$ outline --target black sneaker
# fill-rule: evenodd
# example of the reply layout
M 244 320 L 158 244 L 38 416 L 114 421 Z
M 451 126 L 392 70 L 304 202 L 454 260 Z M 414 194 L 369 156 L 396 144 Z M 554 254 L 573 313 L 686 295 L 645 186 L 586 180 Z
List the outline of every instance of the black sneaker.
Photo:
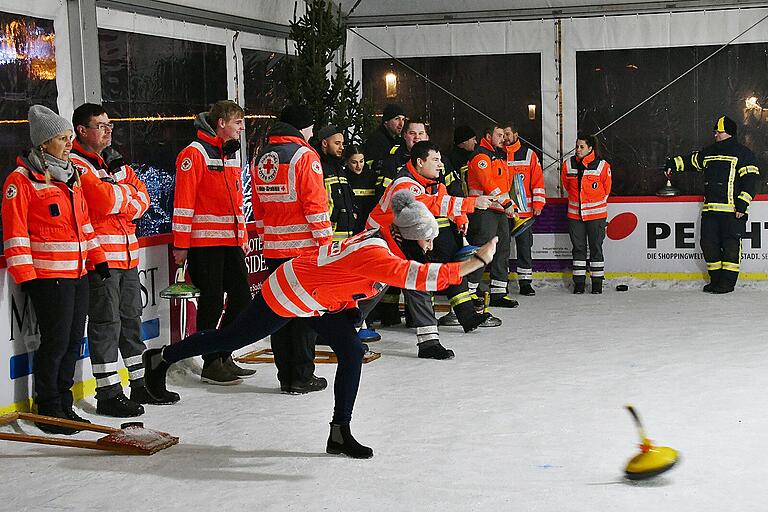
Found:
M 79 429 L 56 425 L 47 424 L 45 423 L 35 422 L 34 424 L 44 433 L 56 435 L 72 435 L 81 431 Z M 40 410 L 38 407 L 38 414 L 54 418 L 65 419 L 73 419 L 68 417 L 64 411 L 59 408 L 53 409 L 52 410 L 46 409 Z
M 528 296 L 535 296 L 536 292 L 535 291 L 532 287 L 530 283 L 521 283 L 519 287 L 519 292 L 521 295 Z
M 423 343 L 419 344 L 418 355 L 419 358 L 423 358 L 441 360 L 445 360 L 454 358 L 455 354 L 453 350 L 444 348 L 438 341 L 425 347 Z
M 289 385 L 281 384 L 281 392 L 288 394 L 305 394 L 311 392 L 324 390 L 327 386 L 327 379 L 313 375 L 309 380 L 303 383 L 294 383 Z
M 247 378 L 255 375 L 257 371 L 254 369 L 244 368 L 236 364 L 230 356 L 222 361 L 225 368 L 238 377 L 243 378 Z
M 573 294 L 584 294 L 585 292 L 585 283 L 574 283 Z
M 120 394 L 112 398 L 97 400 L 97 413 L 107 416 L 116 417 L 133 417 L 142 415 L 144 413 L 144 409 L 142 405 L 130 400 L 121 392 Z
M 326 453 L 331 454 L 343 454 L 353 458 L 362 459 L 367 459 L 373 457 L 373 450 L 369 447 L 362 445 L 355 440 L 350 431 L 349 424 L 331 424 L 330 434 L 327 442 Z
M 228 368 L 224 363 L 222 359 L 216 359 L 205 364 L 201 373 L 201 381 L 205 383 L 220 385 L 236 385 L 244 382 Z
M 63 410 L 63 413 L 65 418 L 70 420 L 88 424 L 92 423 L 90 421 L 81 417 L 71 408 Z
M 489 305 L 493 307 L 514 308 L 518 307 L 519 305 L 518 301 L 506 295 L 499 295 L 501 294 L 492 296 Z
M 174 404 L 180 400 L 179 394 L 163 389 L 158 391 L 159 396 L 155 398 L 149 393 L 146 387 L 142 386 L 142 387 L 131 388 L 130 400 L 139 404 L 164 405 Z

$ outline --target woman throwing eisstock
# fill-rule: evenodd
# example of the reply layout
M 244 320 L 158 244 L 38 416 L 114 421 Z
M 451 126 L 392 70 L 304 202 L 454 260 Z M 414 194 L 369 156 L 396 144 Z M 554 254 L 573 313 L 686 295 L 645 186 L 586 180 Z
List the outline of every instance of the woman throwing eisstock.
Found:
M 338 363 L 334 385 L 335 406 L 326 451 L 331 454 L 345 454 L 354 458 L 371 458 L 374 450 L 358 443 L 350 432 L 350 420 L 359 385 L 364 349 L 355 329 L 361 318 L 356 302 L 375 296 L 386 284 L 402 288 L 426 291 L 438 291 L 461 281 L 462 276 L 487 265 L 495 254 L 497 238 L 491 240 L 465 261 L 445 264 L 431 263 L 424 264 L 394 256 L 376 230 L 368 230 L 350 238 L 320 247 L 285 263 L 265 281 L 261 291 L 235 321 L 221 329 L 196 333 L 175 344 L 145 351 L 143 355 L 146 386 L 152 396 L 164 395 L 166 373 L 171 364 L 187 358 L 211 352 L 235 350 L 266 337 L 295 317 L 312 317 L 312 327 L 325 345 L 329 345 L 337 355 Z M 435 218 L 423 204 L 415 200 L 412 192 L 405 190 L 394 194 L 392 203 L 395 216 L 392 231 L 406 255 L 418 248 L 425 253 L 430 250 L 439 230 Z

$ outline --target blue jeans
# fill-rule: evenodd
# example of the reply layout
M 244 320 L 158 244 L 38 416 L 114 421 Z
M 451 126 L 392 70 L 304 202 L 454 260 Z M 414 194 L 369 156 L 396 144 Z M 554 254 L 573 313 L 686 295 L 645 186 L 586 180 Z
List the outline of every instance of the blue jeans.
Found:
M 333 423 L 349 423 L 359 386 L 364 349 L 355 327 L 355 322 L 359 315 L 359 310 L 353 309 L 306 319 L 308 324 L 317 334 L 322 344 L 330 346 L 337 356 L 338 364 L 334 382 L 334 396 L 335 400 Z M 268 305 L 259 293 L 243 312 L 230 324 L 217 330 L 210 330 L 196 333 L 175 344 L 165 347 L 163 357 L 166 362 L 173 363 L 193 356 L 219 352 L 231 352 L 268 336 L 280 329 L 292 319 L 279 316 Z

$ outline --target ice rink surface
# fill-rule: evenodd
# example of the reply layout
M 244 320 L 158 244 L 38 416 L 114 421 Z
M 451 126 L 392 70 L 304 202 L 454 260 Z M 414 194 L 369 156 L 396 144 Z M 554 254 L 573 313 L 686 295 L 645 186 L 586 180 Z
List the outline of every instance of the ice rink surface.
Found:
M 463 335 L 459 327 L 441 328 L 442 343 L 457 352 L 454 361 L 417 360 L 414 333 L 406 328 L 381 330 L 384 340 L 370 346 L 384 356 L 365 367 L 351 430 L 358 440 L 374 448 L 374 459 L 359 461 L 324 453 L 332 407 L 332 390 L 300 396 L 280 395 L 273 365 L 257 365 L 259 372 L 240 386 L 222 387 L 200 384 L 194 365 L 176 366 L 168 387 L 183 395 L 175 406 L 147 406 L 144 426 L 180 436 L 180 444 L 148 457 L 111 455 L 79 449 L 1 442 L 0 510 L 17 511 L 253 510 L 340 511 L 728 511 L 765 509 L 768 438 L 768 367 L 766 289 L 751 288 L 720 296 L 705 294 L 692 286 L 668 289 L 630 286 L 630 292 L 616 292 L 609 282 L 605 294 L 574 296 L 560 284 L 538 287 L 537 297 L 519 297 L 519 309 L 493 311 L 505 321 L 502 327 Z M 683 455 L 678 466 L 664 475 L 640 484 L 623 480 L 624 465 L 637 452 L 638 434 L 623 405 L 635 404 L 654 443 L 676 448 Z M 121 420 L 96 416 L 93 398 L 77 403 L 88 419 L 118 427 Z M 316 373 L 332 380 L 335 365 L 319 365 Z M 40 434 L 34 426 L 22 423 L 25 433 Z M 81 432 L 76 438 L 98 438 Z

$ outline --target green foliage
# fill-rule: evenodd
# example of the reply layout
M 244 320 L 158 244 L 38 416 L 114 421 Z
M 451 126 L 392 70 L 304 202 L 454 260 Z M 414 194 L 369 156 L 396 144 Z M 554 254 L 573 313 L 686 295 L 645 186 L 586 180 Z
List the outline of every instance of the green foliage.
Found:
M 360 143 L 376 126 L 372 105 L 359 99 L 360 83 L 352 80 L 351 64 L 345 60 L 346 29 L 340 8 L 334 12 L 333 4 L 328 0 L 306 0 L 306 14 L 297 20 L 295 12 L 291 24 L 291 38 L 295 43 L 297 55 L 289 67 L 287 85 L 289 100 L 294 103 L 306 103 L 313 112 L 317 127 L 332 123 L 344 130 L 347 143 Z

